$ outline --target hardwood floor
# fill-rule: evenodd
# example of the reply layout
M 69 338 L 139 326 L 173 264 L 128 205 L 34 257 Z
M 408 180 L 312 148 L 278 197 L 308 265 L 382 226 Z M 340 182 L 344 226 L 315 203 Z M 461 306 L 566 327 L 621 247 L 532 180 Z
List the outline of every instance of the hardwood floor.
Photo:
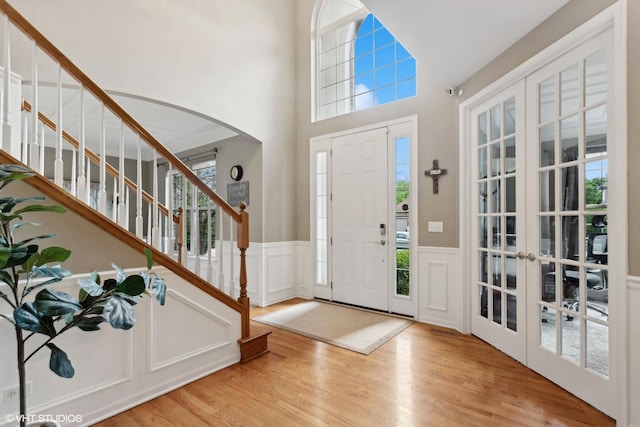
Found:
M 252 321 L 252 332 L 273 331 L 269 338 L 270 353 L 245 364 L 238 364 L 208 376 L 109 419 L 96 425 L 102 427 L 127 426 L 403 426 L 615 426 L 615 421 L 477 338 L 439 327 L 416 323 L 370 354 L 366 356 Z M 263 308 L 252 308 L 252 316 L 257 315 L 303 301 L 298 299 Z

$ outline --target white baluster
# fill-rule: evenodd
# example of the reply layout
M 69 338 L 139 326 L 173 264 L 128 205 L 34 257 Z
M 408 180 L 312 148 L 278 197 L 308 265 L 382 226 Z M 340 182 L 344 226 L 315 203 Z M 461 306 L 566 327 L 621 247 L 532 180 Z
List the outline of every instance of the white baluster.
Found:
M 2 122 L 2 143 L 1 145 L 3 150 L 15 156 L 21 152 L 19 150 L 14 150 L 11 143 L 11 121 L 10 110 L 11 92 L 10 88 L 11 72 L 10 37 L 10 23 L 7 15 L 4 15 L 4 73 L 3 90 L 2 109 L 3 113 Z
M 136 184 L 137 186 L 136 213 L 137 211 L 136 220 L 136 236 L 142 239 L 143 237 L 144 228 L 142 212 L 142 170 L 141 147 L 141 139 L 138 135 L 137 148 L 137 180 Z
M 71 182 L 70 181 L 71 186 L 70 191 L 73 196 L 77 197 L 76 175 L 77 163 L 77 151 L 74 147 L 74 149 L 72 149 L 72 161 Z
M 217 229 L 217 233 L 220 237 L 216 246 L 216 251 L 218 270 L 218 288 L 224 292 L 225 284 L 224 267 L 223 263 L 224 257 L 224 247 L 223 243 L 224 229 L 222 217 L 222 210 L 220 207 L 216 207 L 217 216 L 216 214 L 217 224 L 219 225 L 219 229 Z
M 85 159 L 86 155 L 85 142 L 85 116 L 84 118 L 85 93 L 84 86 L 80 86 L 80 112 L 79 129 L 80 135 L 78 159 L 78 166 L 77 189 L 78 189 L 77 196 L 82 202 L 87 202 L 86 194 L 87 194 L 86 188 L 87 186 L 85 168 Z
M 40 134 L 39 132 L 40 138 L 40 149 L 38 167 L 38 172 L 43 175 L 44 175 L 44 168 L 45 146 L 45 132 L 44 123 L 40 122 L 39 121 Z
M 112 221 L 117 224 L 117 218 L 119 201 L 118 178 L 114 176 L 113 183 L 113 187 L 112 208 Z
M 207 275 L 207 280 L 209 283 L 213 283 L 213 274 L 212 251 L 213 253 L 212 242 L 213 237 L 211 232 L 212 226 L 211 222 L 213 218 L 211 217 L 212 210 L 212 202 L 210 198 L 208 198 L 207 213 Z
M 235 223 L 232 217 L 229 217 L 230 230 L 229 233 L 230 238 L 229 243 L 230 257 L 229 255 L 230 261 L 230 272 L 229 270 L 230 278 L 229 284 L 230 288 L 229 291 L 229 295 L 233 298 L 235 298 L 234 265 L 234 241 L 233 234 L 235 227 L 234 228 Z
M 160 230 L 158 216 L 159 216 L 158 185 L 158 177 L 157 152 L 154 148 L 153 155 L 153 228 L 152 232 L 153 242 L 153 246 L 159 250 L 160 244 Z
M 124 192 L 125 188 L 125 169 L 124 146 L 124 122 L 121 120 L 120 144 L 119 149 L 119 185 L 118 185 L 120 193 L 118 208 L 117 222 L 120 226 L 125 227 L 126 223 L 126 211 L 125 196 Z
M 86 202 L 89 206 L 95 209 L 96 207 L 91 204 L 92 200 L 91 193 L 91 185 L 90 187 L 91 179 L 91 162 L 90 160 L 87 156 L 85 159 L 86 167 L 86 183 L 87 181 L 86 190 L 86 195 L 85 193 Z
M 186 215 L 188 215 L 187 206 L 187 182 L 186 177 L 182 174 L 182 185 L 183 183 L 182 199 L 181 201 L 183 210 L 182 227 L 183 244 L 182 249 L 182 261 L 183 265 L 188 265 L 188 261 L 187 240 L 187 226 Z
M 37 55 L 38 50 L 37 45 L 34 40 L 33 45 L 32 81 L 31 130 L 31 141 L 29 160 L 28 164 L 33 169 L 37 170 L 39 163 L 39 156 L 40 152 L 39 147 L 39 126 L 38 113 L 39 109 L 38 92 L 38 78 Z
M 56 156 L 55 163 L 54 180 L 57 185 L 62 188 L 63 184 L 64 165 L 63 160 L 63 135 L 62 93 L 62 65 L 58 63 L 57 99 L 57 108 L 56 147 Z
M 126 206 L 130 206 L 130 189 L 127 185 L 125 188 L 125 204 Z M 128 231 L 129 229 L 130 215 L 128 215 L 128 211 L 127 210 L 125 217 L 125 227 Z
M 28 130 L 28 119 L 26 111 L 22 118 L 21 141 L 21 161 L 26 164 L 28 164 L 29 141 Z
M 151 245 L 152 243 L 152 206 L 150 203 L 148 206 L 148 212 L 147 231 L 147 235 L 146 242 Z
M 200 273 L 200 250 L 199 246 L 200 228 L 200 224 L 198 208 L 199 208 L 198 197 L 198 189 L 196 185 L 192 185 L 192 203 L 191 207 L 192 211 L 192 219 L 191 242 L 192 251 L 194 255 L 195 264 L 194 273 L 199 276 Z
M 99 177 L 100 185 L 100 189 L 98 197 L 98 211 L 105 216 L 107 215 L 107 201 L 106 178 L 106 136 L 105 113 L 105 107 L 103 103 L 101 114 L 100 148 L 100 179 Z M 114 194 L 115 192 L 115 186 L 114 188 Z

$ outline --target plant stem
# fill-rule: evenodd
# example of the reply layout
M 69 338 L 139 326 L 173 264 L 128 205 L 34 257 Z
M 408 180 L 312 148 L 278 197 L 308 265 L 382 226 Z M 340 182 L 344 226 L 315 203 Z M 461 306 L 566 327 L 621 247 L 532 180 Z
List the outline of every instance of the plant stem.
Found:
M 25 345 L 23 339 L 22 329 L 16 325 L 15 330 L 16 330 L 17 348 L 17 359 L 19 383 L 20 405 L 19 411 L 21 416 L 20 419 L 20 427 L 25 427 L 27 415 L 26 408 L 26 391 L 25 362 L 24 358 L 25 352 Z

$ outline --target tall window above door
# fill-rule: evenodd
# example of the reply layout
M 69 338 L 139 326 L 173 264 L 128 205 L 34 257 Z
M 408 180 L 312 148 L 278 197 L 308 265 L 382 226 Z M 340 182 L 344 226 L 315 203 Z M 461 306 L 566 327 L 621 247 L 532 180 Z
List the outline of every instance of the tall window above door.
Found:
M 415 96 L 416 92 L 416 61 L 400 42 L 386 29 L 382 23 L 357 0 L 323 0 L 316 25 L 316 71 L 315 75 L 316 91 L 315 101 L 316 105 L 315 120 L 322 120 Z

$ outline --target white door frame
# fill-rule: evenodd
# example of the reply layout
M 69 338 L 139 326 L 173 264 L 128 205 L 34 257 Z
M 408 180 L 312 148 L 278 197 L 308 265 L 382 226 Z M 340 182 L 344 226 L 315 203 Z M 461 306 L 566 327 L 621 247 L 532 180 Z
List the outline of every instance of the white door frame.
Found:
M 314 196 L 316 192 L 316 154 L 320 152 L 329 152 L 332 139 L 339 137 L 385 127 L 389 129 L 388 141 L 394 141 L 394 138 L 405 135 L 410 137 L 410 182 L 409 197 L 411 205 L 409 212 L 409 221 L 416 237 L 410 240 L 410 298 L 393 297 L 395 290 L 390 287 L 389 292 L 389 308 L 392 313 L 397 305 L 411 310 L 415 319 L 419 318 L 418 271 L 418 238 L 417 230 L 419 230 L 418 195 L 418 115 L 413 115 L 389 121 L 347 130 L 312 138 L 310 142 L 310 217 L 311 239 L 313 250 L 313 265 L 312 269 L 313 281 L 313 296 L 325 299 L 331 299 L 331 292 L 329 286 L 319 285 L 317 280 L 318 234 L 315 224 L 318 202 Z M 389 217 L 393 218 L 395 214 L 395 203 L 389 203 Z M 395 179 L 392 162 L 389 162 L 389 181 Z M 331 256 L 327 255 L 329 261 L 327 265 L 330 284 L 332 267 L 330 263 Z M 396 144 L 388 144 L 389 159 L 393 158 L 391 150 Z M 395 270 L 390 265 L 389 272 L 390 281 L 395 275 Z M 391 195 L 392 186 L 390 184 L 389 188 L 391 200 L 395 200 L 395 192 Z M 330 161 L 327 171 L 330 178 L 331 172 Z M 328 226 L 331 229 L 331 221 L 329 217 Z M 391 231 L 391 223 L 387 229 Z M 331 185 L 330 179 L 326 184 Z M 395 224 L 393 230 L 395 236 Z
M 586 40 L 608 29 L 613 28 L 614 40 L 613 54 L 614 60 L 614 73 L 610 88 L 614 97 L 614 111 L 609 112 L 614 131 L 609 156 L 610 164 L 616 165 L 609 168 L 609 179 L 616 183 L 616 187 L 608 190 L 610 205 L 616 207 L 609 209 L 609 222 L 622 225 L 614 232 L 610 233 L 610 241 L 617 247 L 617 252 L 625 254 L 615 271 L 609 272 L 612 281 L 622 284 L 609 290 L 615 293 L 614 303 L 609 312 L 617 314 L 610 319 L 611 363 L 617 365 L 618 403 L 616 418 L 620 425 L 626 425 L 628 415 L 627 344 L 624 338 L 627 326 L 626 287 L 626 274 L 628 269 L 627 232 L 627 165 L 626 158 L 627 144 L 626 31 L 626 0 L 620 0 L 608 8 L 462 103 L 459 108 L 460 162 L 460 232 L 461 266 L 470 266 L 472 257 L 470 235 L 473 217 L 470 197 L 471 191 L 468 173 L 471 168 L 471 112 L 473 108 L 537 70 L 580 45 Z M 463 268 L 460 292 L 462 296 L 462 332 L 471 334 L 471 289 L 472 273 L 469 268 Z

